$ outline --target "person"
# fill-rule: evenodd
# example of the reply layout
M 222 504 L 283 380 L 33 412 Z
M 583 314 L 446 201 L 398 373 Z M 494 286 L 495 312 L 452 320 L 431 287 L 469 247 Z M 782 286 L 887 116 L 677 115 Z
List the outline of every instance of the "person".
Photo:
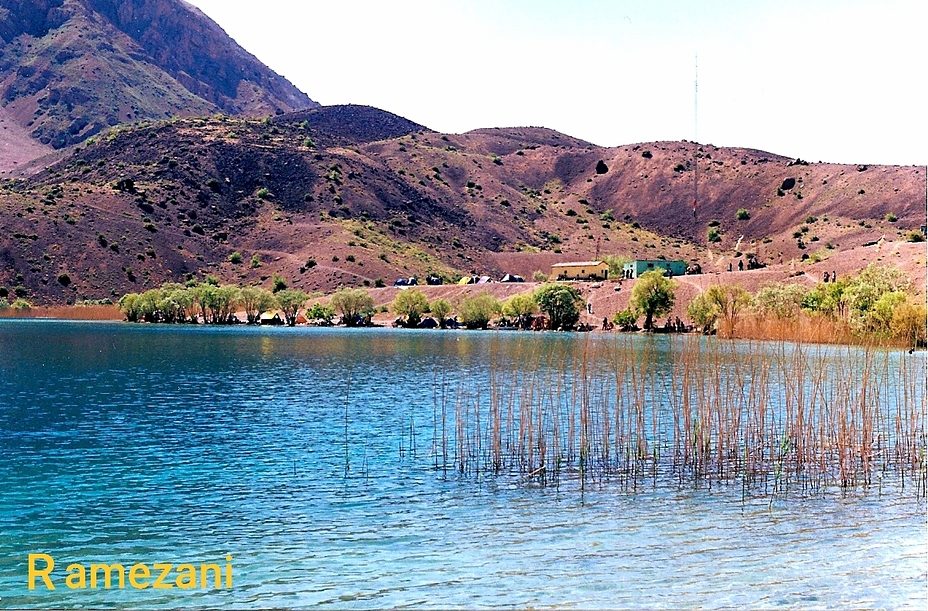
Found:
M 587 310 L 589 314 L 593 314 L 592 305 L 589 301 L 587 304 Z
M 738 267 L 739 271 L 743 271 L 744 269 L 744 265 L 743 260 L 739 260 Z
M 732 269 L 732 264 L 733 263 L 729 262 L 728 271 L 730 272 L 734 271 Z
M 832 283 L 836 282 L 836 273 L 837 272 L 833 271 L 831 273 L 831 281 Z
M 826 270 L 823 275 L 823 281 L 824 283 L 828 283 L 829 281 L 829 274 Z
M 602 323 L 602 330 L 606 330 L 607 329 L 608 321 L 608 317 L 604 317 Z

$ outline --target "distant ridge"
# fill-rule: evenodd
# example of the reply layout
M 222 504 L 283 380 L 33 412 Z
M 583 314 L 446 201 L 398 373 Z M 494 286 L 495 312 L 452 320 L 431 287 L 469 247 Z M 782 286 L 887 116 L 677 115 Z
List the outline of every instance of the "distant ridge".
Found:
M 209 115 L 219 112 L 235 115 L 262 116 L 315 107 L 319 105 L 234 42 L 219 26 L 194 7 L 180 0 L 4 0 L 0 10 L 0 103 L 9 118 L 41 144 L 59 149 L 85 140 L 112 125 L 179 116 Z

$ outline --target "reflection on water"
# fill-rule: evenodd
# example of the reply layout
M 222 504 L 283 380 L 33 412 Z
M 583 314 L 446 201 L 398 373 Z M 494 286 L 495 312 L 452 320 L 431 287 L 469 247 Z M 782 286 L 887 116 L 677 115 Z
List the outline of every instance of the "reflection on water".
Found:
M 816 493 L 745 491 L 741 481 L 701 481 L 643 477 L 630 487 L 602 477 L 581 488 L 574 477 L 544 486 L 515 469 L 502 475 L 435 469 L 442 434 L 436 406 L 447 404 L 451 422 L 456 405 L 516 393 L 505 381 L 517 369 L 521 386 L 590 352 L 597 338 L 550 334 L 440 333 L 299 329 L 215 329 L 69 323 L 5 321 L 0 324 L 0 533 L 0 598 L 16 607 L 294 607 L 361 608 L 402 606 L 523 608 L 561 606 L 584 608 L 800 607 L 805 608 L 926 607 L 925 503 L 914 486 L 888 474 L 868 487 L 818 489 Z M 29 552 L 49 552 L 63 567 L 70 562 L 222 562 L 226 554 L 234 555 L 235 583 L 231 590 L 26 590 L 26 557 Z M 654 364 L 649 386 L 676 374 L 680 346 L 667 338 L 635 338 Z M 600 354 L 590 365 L 612 371 Z M 850 363 L 849 354 L 837 352 L 836 363 Z M 453 451 L 453 421 L 445 428 Z

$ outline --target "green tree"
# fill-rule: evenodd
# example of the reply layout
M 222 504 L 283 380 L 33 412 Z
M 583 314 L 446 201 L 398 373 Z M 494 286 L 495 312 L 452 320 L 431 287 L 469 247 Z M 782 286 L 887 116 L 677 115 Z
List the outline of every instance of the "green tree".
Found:
M 373 299 L 364 289 L 354 289 L 342 288 L 334 293 L 330 302 L 335 311 L 341 316 L 342 323 L 350 327 L 358 325 L 363 316 L 373 311 L 374 304 Z
M 579 320 L 581 307 L 583 302 L 580 293 L 573 286 L 557 283 L 548 283 L 536 289 L 533 296 L 540 309 L 550 319 L 550 329 L 572 329 Z
M 687 307 L 687 315 L 696 326 L 701 328 L 703 334 L 709 334 L 715 326 L 719 316 L 718 312 L 705 291 L 695 297 Z
M 286 324 L 289 326 L 294 326 L 300 310 L 309 298 L 308 294 L 300 290 L 292 289 L 283 289 L 275 294 L 281 310 L 284 314 Z
M 257 324 L 262 313 L 278 307 L 278 302 L 274 295 L 266 289 L 259 287 L 247 287 L 241 290 L 241 305 L 245 312 L 248 324 Z
M 704 332 L 708 332 L 713 326 L 721 333 L 729 337 L 733 335 L 741 313 L 753 303 L 750 294 L 741 287 L 732 285 L 713 285 L 691 302 L 687 310 L 688 315 L 696 325 L 703 327 Z
M 518 327 L 523 329 L 527 329 L 531 323 L 532 317 L 539 312 L 539 307 L 532 294 L 522 293 L 511 297 L 503 303 L 502 308 L 503 315 L 515 319 Z
M 307 319 L 322 325 L 327 326 L 331 325 L 335 315 L 335 311 L 331 306 L 314 303 L 306 312 Z
M 481 294 L 464 299 L 457 308 L 463 323 L 469 329 L 486 329 L 493 317 L 499 314 L 501 307 L 499 301 L 494 297 L 486 292 Z
M 451 303 L 444 299 L 438 299 L 431 302 L 430 307 L 431 313 L 435 316 L 438 321 L 440 328 L 446 328 L 446 321 L 453 308 Z
M 810 291 L 807 287 L 796 284 L 788 284 L 770 283 L 757 292 L 754 298 L 754 308 L 758 313 L 781 319 L 793 319 L 797 317 L 808 297 Z
M 630 307 L 635 313 L 645 316 L 644 329 L 649 331 L 653 326 L 654 317 L 659 317 L 670 312 L 673 306 L 675 299 L 676 282 L 664 277 L 662 271 L 653 270 L 641 274 L 633 287 L 630 302 Z
M 608 255 L 603 258 L 603 261 L 609 265 L 609 277 L 616 279 L 621 278 L 623 273 L 624 265 L 633 261 L 630 257 L 623 255 Z
M 392 309 L 396 314 L 405 318 L 405 326 L 412 328 L 418 327 L 421 321 L 422 314 L 429 309 L 429 303 L 427 298 L 424 293 L 417 289 L 408 289 L 406 290 L 401 290 L 396 296 L 392 303 Z

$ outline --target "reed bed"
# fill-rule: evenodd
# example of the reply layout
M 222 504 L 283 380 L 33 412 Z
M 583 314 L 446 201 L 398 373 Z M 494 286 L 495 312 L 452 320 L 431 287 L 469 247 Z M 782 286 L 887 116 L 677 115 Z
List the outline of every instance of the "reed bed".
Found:
M 106 321 L 123 321 L 124 316 L 115 305 L 78 305 L 76 306 L 34 306 L 28 309 L 17 309 L 9 308 L 0 310 L 0 318 L 58 319 L 67 320 Z
M 558 485 L 567 478 L 582 487 L 614 481 L 630 490 L 661 478 L 682 485 L 740 484 L 746 492 L 814 494 L 835 487 L 846 489 L 896 483 L 924 498 L 926 489 L 926 379 L 925 358 L 877 348 L 722 340 L 689 336 L 661 341 L 619 336 L 613 339 L 589 339 L 546 346 L 546 353 L 534 352 L 537 343 L 491 351 L 489 371 L 452 380 L 437 371 L 435 378 L 432 451 L 435 468 L 465 476 L 482 474 L 511 475 L 536 485 Z

